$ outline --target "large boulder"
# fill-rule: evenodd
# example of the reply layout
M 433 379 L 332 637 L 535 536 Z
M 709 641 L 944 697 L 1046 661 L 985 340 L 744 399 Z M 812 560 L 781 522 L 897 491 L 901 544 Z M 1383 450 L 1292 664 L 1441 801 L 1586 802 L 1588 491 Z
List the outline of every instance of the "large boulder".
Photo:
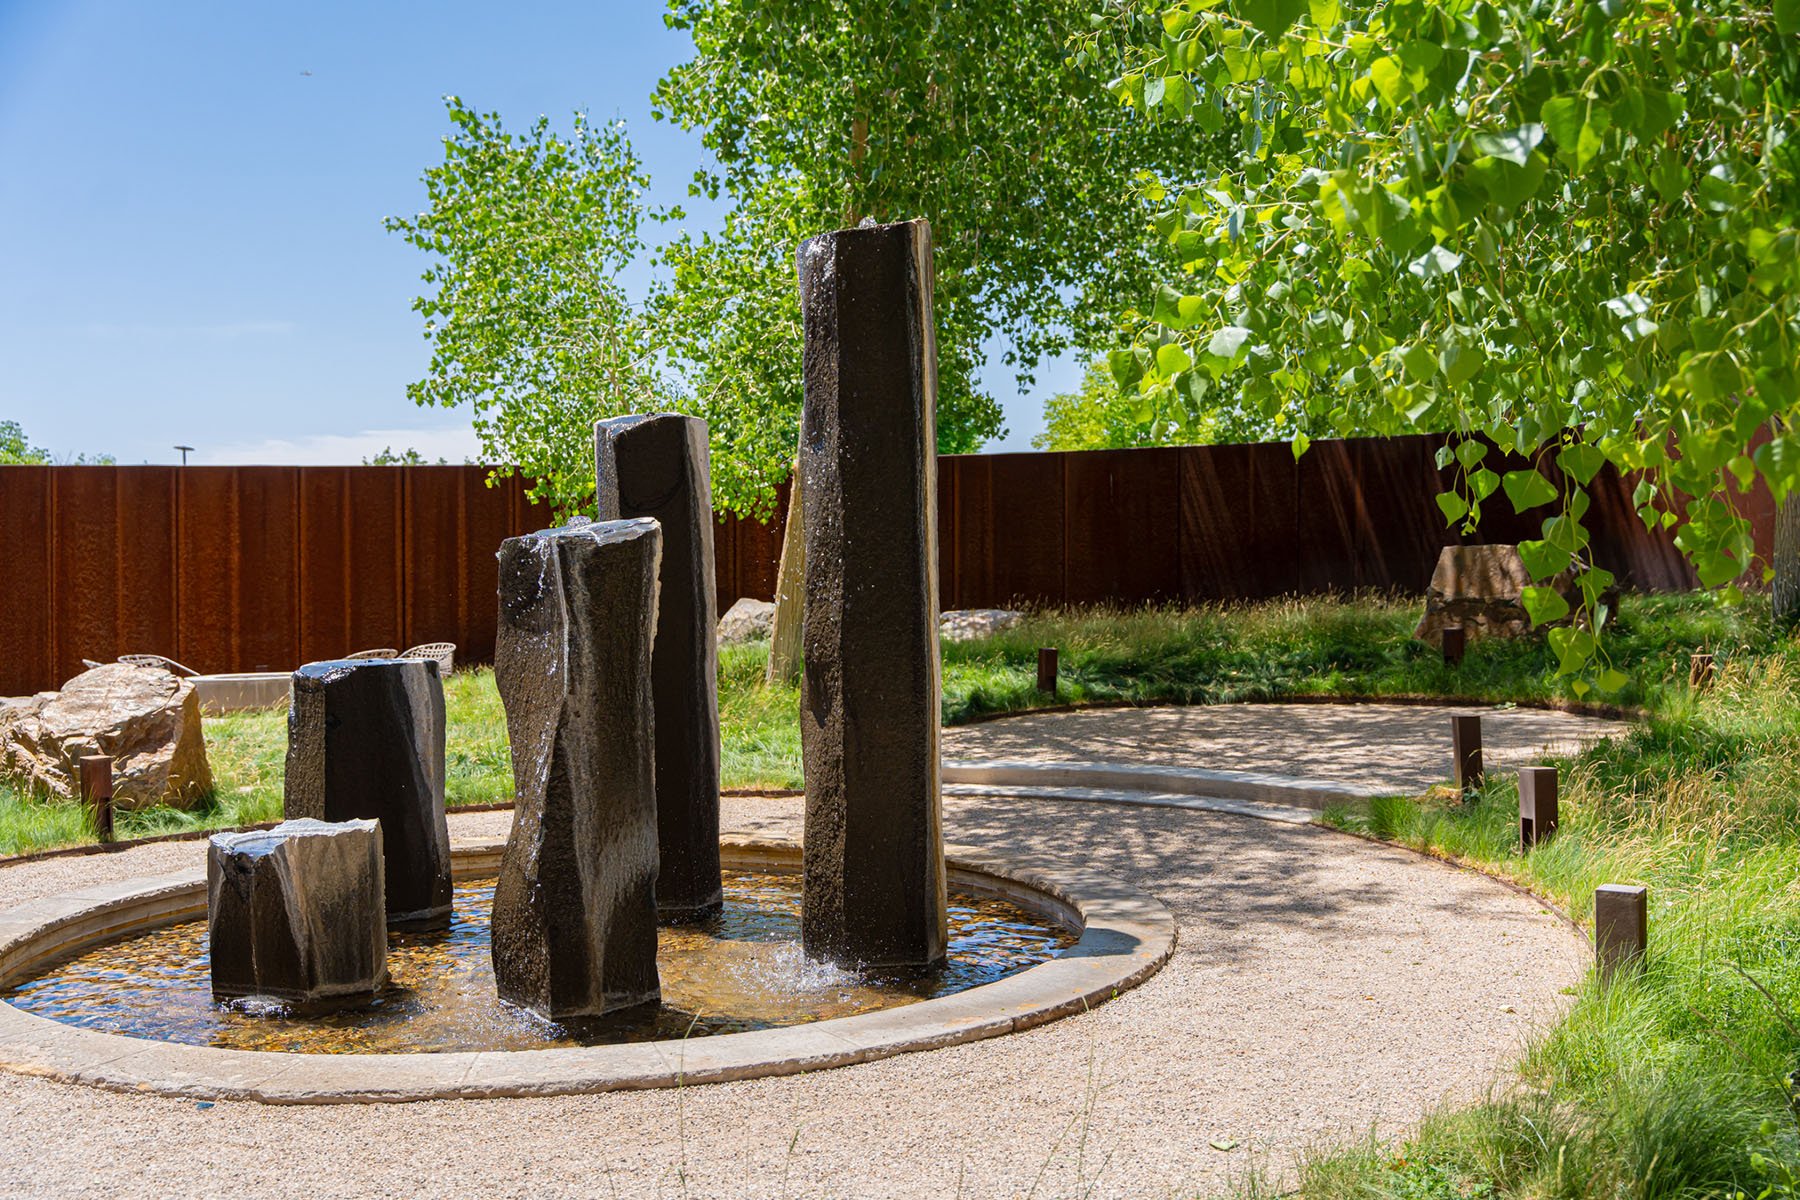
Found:
M 1534 584 L 1515 544 L 1449 546 L 1442 549 L 1428 589 L 1425 610 L 1413 636 L 1439 647 L 1445 625 L 1462 625 L 1470 643 L 1484 637 L 1517 638 L 1530 633 L 1534 627 L 1522 601 L 1523 590 Z M 1579 603 L 1579 591 L 1567 571 L 1550 582 L 1574 606 Z
M 718 642 L 722 645 L 732 645 L 771 639 L 775 608 L 775 603 L 743 596 L 735 602 L 720 619 L 718 625 Z
M 1017 625 L 1025 619 L 1026 613 L 1015 610 L 985 608 L 987 609 L 950 610 L 942 613 L 939 620 L 940 634 L 944 641 L 960 642 L 988 638 Z
M 33 790 L 68 798 L 79 794 L 78 764 L 81 757 L 104 754 L 113 760 L 113 804 L 117 809 L 134 810 L 162 804 L 188 808 L 213 791 L 213 782 L 206 754 L 199 699 L 190 681 L 159 668 L 113 663 L 93 668 L 70 680 L 59 693 L 45 693 L 0 708 L 0 775 Z

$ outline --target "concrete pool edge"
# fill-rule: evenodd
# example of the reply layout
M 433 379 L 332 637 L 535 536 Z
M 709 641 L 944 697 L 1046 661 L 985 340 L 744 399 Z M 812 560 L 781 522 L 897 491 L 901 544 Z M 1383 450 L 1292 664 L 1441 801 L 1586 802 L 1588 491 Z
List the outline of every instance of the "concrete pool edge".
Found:
M 310 1055 L 197 1047 L 82 1029 L 22 1011 L 0 1000 L 0 1069 L 125 1092 L 271 1103 L 373 1103 L 434 1099 L 559 1095 L 701 1084 L 814 1071 L 1003 1035 L 1094 1007 L 1148 979 L 1173 953 L 1177 937 L 1174 916 L 1154 897 L 1095 871 L 1018 865 L 966 845 L 946 847 L 952 882 L 972 892 L 1000 896 L 1053 921 L 1080 927 L 1080 940 L 1059 957 L 965 992 L 875 1012 L 789 1027 L 676 1041 L 528 1051 L 361 1055 Z M 0 915 L 0 986 L 9 986 L 73 951 L 205 913 L 204 871 L 130 880 L 32 901 Z M 797 870 L 801 850 L 795 841 L 727 836 L 722 844 L 727 867 L 768 870 Z M 453 846 L 455 873 L 466 878 L 494 872 L 505 841 L 490 837 Z

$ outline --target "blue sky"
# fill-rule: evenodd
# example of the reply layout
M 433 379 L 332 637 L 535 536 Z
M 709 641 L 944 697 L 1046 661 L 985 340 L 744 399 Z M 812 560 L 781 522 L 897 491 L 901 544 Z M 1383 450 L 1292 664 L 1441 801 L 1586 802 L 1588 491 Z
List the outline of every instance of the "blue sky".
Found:
M 685 197 L 686 182 L 706 155 L 697 138 L 651 120 L 647 97 L 660 73 L 692 52 L 683 35 L 664 29 L 659 0 L 507 5 L 454 3 L 109 3 L 98 0 L 0 0 L 0 418 L 21 421 L 33 441 L 57 453 L 111 452 L 123 463 L 177 461 L 176 442 L 198 447 L 193 462 L 355 462 L 387 443 L 460 459 L 476 451 L 465 413 L 415 408 L 403 393 L 428 356 L 411 303 L 425 259 L 382 228 L 382 218 L 423 204 L 422 170 L 440 157 L 446 92 L 521 126 L 541 112 L 563 122 L 573 109 L 625 118 L 654 182 L 652 203 L 684 202 L 695 222 L 715 220 L 718 212 Z M 997 353 L 987 381 L 1006 405 L 1010 436 L 996 448 L 1024 449 L 1041 424 L 1041 397 L 1078 381 L 1073 362 L 1043 370 L 1030 396 L 1019 396 Z M 640 294 L 650 279 L 645 265 L 628 280 Z

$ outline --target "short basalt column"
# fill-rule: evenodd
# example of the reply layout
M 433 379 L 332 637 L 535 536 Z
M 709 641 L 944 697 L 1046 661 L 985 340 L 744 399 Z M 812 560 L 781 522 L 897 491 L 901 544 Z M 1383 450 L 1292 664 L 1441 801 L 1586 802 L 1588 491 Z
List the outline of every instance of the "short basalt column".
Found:
M 506 712 L 517 798 L 513 827 L 502 859 L 492 910 L 492 960 L 500 998 L 551 1019 L 596 1015 L 658 1000 L 656 897 L 658 857 L 651 657 L 655 629 L 661 536 L 656 520 L 634 519 L 594 523 L 585 521 L 504 541 L 500 551 L 496 681 Z
M 933 268 L 929 225 L 915 222 L 838 231 L 803 242 L 797 255 L 805 341 L 801 465 L 805 541 L 802 726 L 805 790 L 803 943 L 808 954 L 864 966 L 926 966 L 942 961 L 946 950 L 945 880 L 940 805 L 935 433 L 936 361 L 932 309 Z
M 602 521 L 646 517 L 659 521 L 662 539 L 659 596 L 651 670 L 655 712 L 655 765 L 660 863 L 657 887 L 658 908 L 665 919 L 692 920 L 717 912 L 722 904 L 719 834 L 720 737 L 717 701 L 717 633 L 712 512 L 707 424 L 698 418 L 666 413 L 615 418 L 596 424 L 598 514 Z
M 371 818 L 381 823 L 385 855 L 387 922 L 393 929 L 447 928 L 451 915 L 451 859 L 445 808 L 445 705 L 438 665 L 434 660 L 345 660 L 309 664 L 293 674 L 285 784 L 285 815 L 334 822 Z
M 303 819 L 284 822 L 272 830 L 212 836 L 208 854 L 208 915 L 211 980 L 215 999 L 264 998 L 303 1011 L 323 1010 L 370 1000 L 387 982 L 382 831 L 373 819 L 331 823 Z

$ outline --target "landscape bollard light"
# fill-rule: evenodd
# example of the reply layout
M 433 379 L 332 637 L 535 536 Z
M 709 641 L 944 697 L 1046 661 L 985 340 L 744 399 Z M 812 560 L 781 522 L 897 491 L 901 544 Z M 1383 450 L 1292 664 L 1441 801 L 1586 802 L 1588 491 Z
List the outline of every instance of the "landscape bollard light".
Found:
M 1529 766 L 1520 769 L 1518 786 L 1521 848 L 1528 849 L 1547 840 L 1555 833 L 1558 823 L 1558 773 L 1554 767 Z
M 112 760 L 108 755 L 83 756 L 79 761 L 79 786 L 83 804 L 92 811 L 99 842 L 108 843 L 113 840 L 113 811 Z
M 1483 777 L 1481 719 L 1479 714 L 1451 714 L 1454 776 L 1458 790 L 1466 793 L 1481 786 Z
M 1442 661 L 1449 666 L 1457 666 L 1462 662 L 1466 647 L 1466 631 L 1462 625 L 1445 625 L 1441 632 Z
M 1690 670 L 1689 679 L 1690 687 L 1695 690 L 1705 690 L 1710 687 L 1714 676 L 1714 656 L 1707 652 L 1695 652 L 1690 657 Z
M 1607 884 L 1597 887 L 1595 897 L 1595 942 L 1597 967 L 1603 979 L 1610 979 L 1618 969 L 1638 965 L 1647 954 L 1647 891 L 1646 887 Z
M 1059 654 L 1056 647 L 1045 647 L 1038 650 L 1037 671 L 1037 689 L 1054 696 L 1058 690 Z

